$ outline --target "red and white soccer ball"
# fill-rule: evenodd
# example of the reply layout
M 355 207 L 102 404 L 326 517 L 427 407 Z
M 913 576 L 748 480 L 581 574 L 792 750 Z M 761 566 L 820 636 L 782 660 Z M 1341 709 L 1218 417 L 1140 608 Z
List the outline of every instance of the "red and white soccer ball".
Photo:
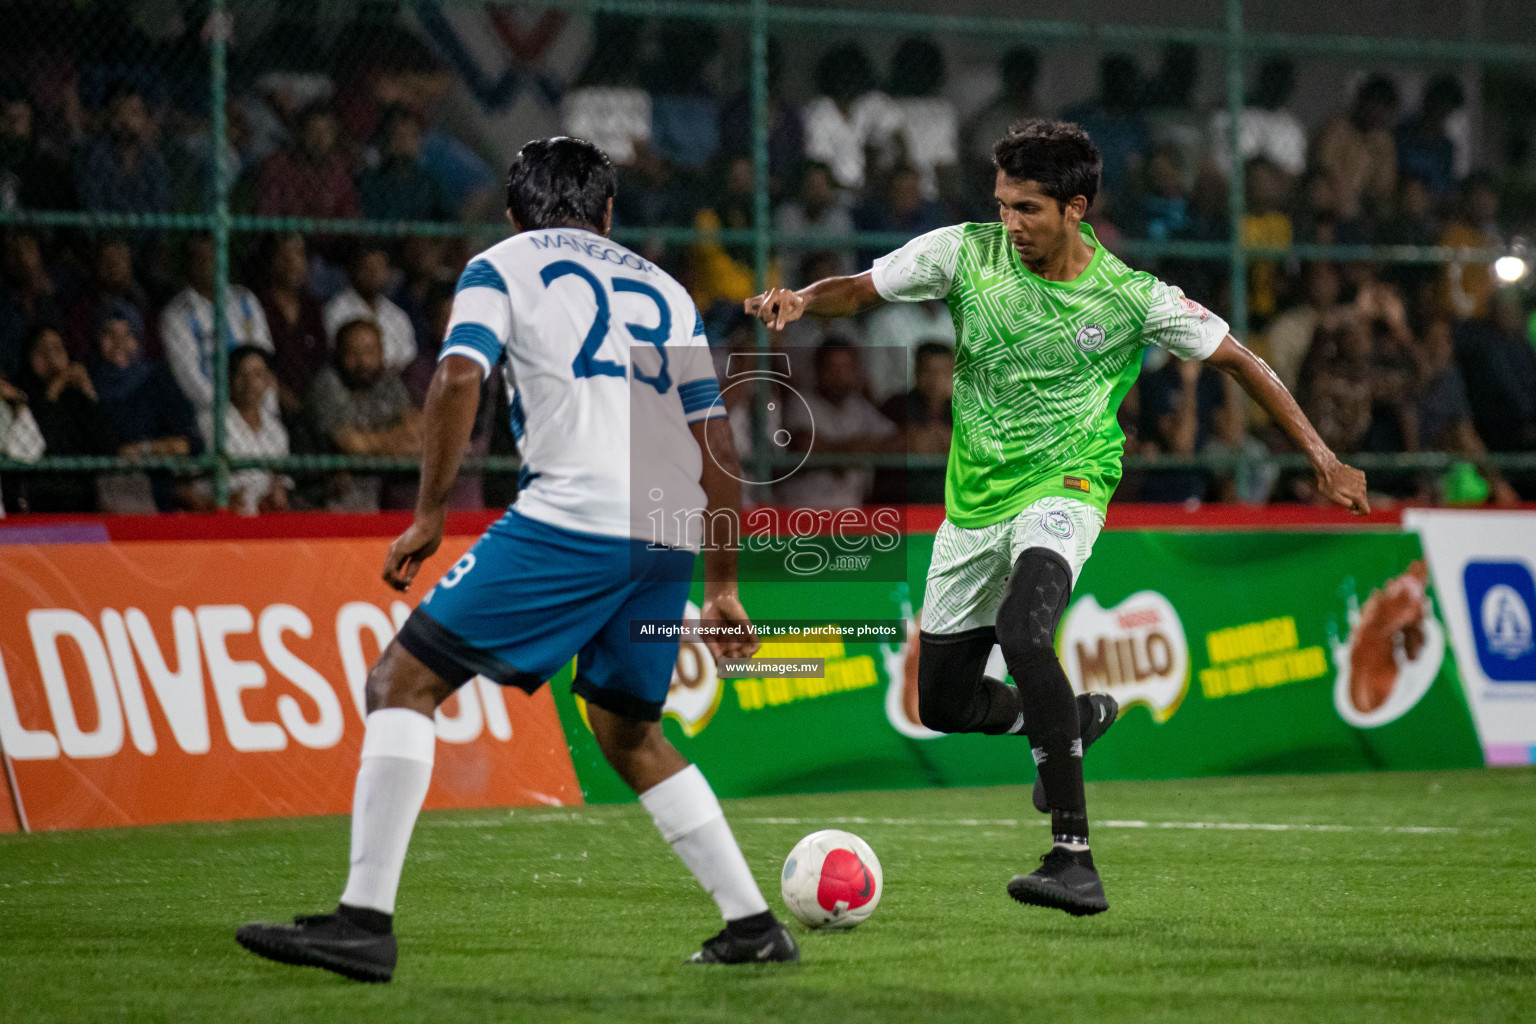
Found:
M 797 843 L 786 860 L 781 877 L 781 891 L 785 904 L 795 917 L 810 928 L 850 928 L 869 918 L 878 905 L 883 889 L 883 878 L 880 863 L 869 845 L 856 835 L 842 830 L 830 829 L 812 833 Z

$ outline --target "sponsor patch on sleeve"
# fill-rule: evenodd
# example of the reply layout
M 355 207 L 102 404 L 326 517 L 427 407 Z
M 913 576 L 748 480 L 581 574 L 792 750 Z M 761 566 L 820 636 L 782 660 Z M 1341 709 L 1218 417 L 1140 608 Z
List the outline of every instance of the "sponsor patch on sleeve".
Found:
M 1179 300 L 1187 313 L 1197 319 L 1199 323 L 1205 323 L 1210 316 L 1210 312 L 1200 304 L 1187 297 L 1181 296 Z
M 1073 476 L 1064 476 L 1063 481 L 1063 486 L 1069 489 L 1079 491 L 1083 493 L 1089 493 L 1091 489 L 1090 482 L 1084 478 Z

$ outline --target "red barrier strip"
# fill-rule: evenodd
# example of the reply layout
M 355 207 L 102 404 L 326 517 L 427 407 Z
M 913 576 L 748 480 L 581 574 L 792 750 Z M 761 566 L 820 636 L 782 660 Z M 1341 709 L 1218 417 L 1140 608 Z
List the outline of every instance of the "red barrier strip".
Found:
M 82 543 L 95 539 L 117 541 L 186 540 L 240 540 L 324 538 L 395 537 L 411 523 L 411 512 L 400 511 L 371 514 L 307 513 L 277 513 L 248 518 L 230 513 L 100 517 L 96 516 L 31 515 L 0 520 L 0 543 Z M 1110 530 L 1294 530 L 1398 527 L 1405 505 L 1359 517 L 1340 508 L 1299 505 L 1256 506 L 1209 504 L 1195 506 L 1115 503 L 1110 506 L 1106 526 Z M 444 534 L 461 537 L 480 533 L 504 513 L 500 510 L 450 512 Z M 905 529 L 917 533 L 933 533 L 944 519 L 942 505 L 915 505 L 905 508 Z M 105 530 L 104 538 L 79 528 L 83 525 Z M 1536 503 L 1526 503 L 1522 508 L 1536 511 Z

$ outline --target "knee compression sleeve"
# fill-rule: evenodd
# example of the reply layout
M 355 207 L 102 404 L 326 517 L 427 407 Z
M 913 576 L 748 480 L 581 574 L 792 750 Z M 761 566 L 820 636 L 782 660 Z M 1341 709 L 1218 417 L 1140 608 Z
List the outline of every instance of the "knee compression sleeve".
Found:
M 1070 597 L 1072 582 L 1071 568 L 1061 554 L 1044 548 L 1029 548 L 1022 553 L 1015 564 L 997 619 L 996 631 L 1011 673 L 1020 681 L 1020 668 L 1036 662 L 1055 659 L 1054 640 L 1057 627 Z
M 983 628 L 959 634 L 922 634 L 918 673 L 919 693 L 919 716 L 926 727 L 940 732 L 1001 734 L 1020 731 L 1024 726 L 1017 690 L 1001 681 L 983 676 L 985 665 L 996 640 L 993 629 Z
M 1072 582 L 1071 566 L 1057 552 L 1033 547 L 1019 555 L 997 618 L 997 635 L 1018 691 L 1032 749 L 1054 818 L 1066 811 L 1073 816 L 1069 833 L 1086 835 L 1086 819 L 1077 822 L 1085 805 L 1082 779 L 1080 731 L 1074 695 L 1054 650 L 1055 632 L 1070 597 Z

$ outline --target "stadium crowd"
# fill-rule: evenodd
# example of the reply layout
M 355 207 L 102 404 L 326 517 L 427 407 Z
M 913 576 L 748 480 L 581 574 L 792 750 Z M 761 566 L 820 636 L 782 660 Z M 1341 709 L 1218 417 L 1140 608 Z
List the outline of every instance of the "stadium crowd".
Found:
M 214 345 L 229 350 L 225 449 L 238 459 L 303 453 L 411 457 L 420 447 L 419 411 L 449 314 L 458 271 L 483 238 L 244 232 L 233 235 L 227 337 L 213 337 L 214 241 L 204 234 L 142 228 L 114 232 L 10 226 L 0 237 L 0 449 L 7 457 L 196 455 L 213 443 Z M 323 32 L 306 4 L 285 4 L 263 33 L 232 47 L 227 148 L 214 155 L 209 131 L 206 53 L 194 18 L 179 39 L 149 41 L 116 3 L 59 5 L 0 44 L 0 209 L 136 213 L 205 213 L 214 173 L 228 175 L 234 212 L 266 216 L 482 223 L 499 215 L 498 172 L 441 116 L 446 95 L 462 84 L 454 65 L 391 13 Z M 1198 53 L 1170 44 L 1151 71 L 1130 54 L 1104 56 L 1096 95 L 1057 111 L 1036 104 L 1039 54 L 1019 47 L 1000 57 L 997 95 L 967 115 L 948 93 L 945 51 L 929 38 L 904 39 L 882 70 L 859 43 L 828 45 L 801 91 L 787 84 L 779 45 L 769 50 L 769 168 L 775 230 L 802 238 L 776 246 L 770 277 L 794 285 L 863 269 L 882 251 L 852 244 L 860 230 L 911 236 L 962 219 L 992 219 L 990 145 L 1019 117 L 1054 114 L 1084 125 L 1104 153 L 1104 187 L 1088 219 L 1112 251 L 1123 239 L 1226 241 L 1230 118 L 1197 102 Z M 1246 283 L 1251 338 L 1338 453 L 1447 451 L 1465 460 L 1449 474 L 1373 473 L 1373 488 L 1399 498 L 1454 502 L 1536 500 L 1536 479 L 1480 464 L 1485 451 L 1536 451 L 1536 350 L 1525 298 L 1481 264 L 1337 264 L 1256 258 Z M 748 90 L 720 88 L 721 39 L 710 25 L 595 17 L 589 58 L 558 98 L 562 128 L 602 145 L 621 172 L 614 227 L 690 288 L 721 355 L 753 345 L 740 303 L 756 290 L 751 247 L 717 232 L 752 227 L 754 203 Z M 1295 67 L 1276 57 L 1257 67 L 1237 129 L 1248 200 L 1241 235 L 1257 247 L 1360 242 L 1490 248 L 1507 245 L 1522 224 L 1500 214 L 1508 183 L 1469 166 L 1460 79 L 1435 75 L 1411 104 L 1389 76 L 1364 76 L 1345 107 L 1309 126 L 1291 110 Z M 857 320 L 795 323 L 772 342 L 792 351 L 821 444 L 845 453 L 948 451 L 955 329 L 942 303 L 887 306 Z M 1261 455 L 1286 450 L 1283 438 L 1223 376 L 1153 350 L 1121 413 L 1130 453 Z M 6 510 L 130 512 L 210 507 L 208 479 L 157 472 L 7 474 Z M 409 507 L 410 473 L 280 473 L 242 468 L 231 481 L 237 509 Z M 1119 493 L 1130 500 L 1309 500 L 1308 482 L 1256 465 L 1234 471 L 1168 470 L 1130 474 Z M 942 471 L 852 468 L 801 475 L 779 486 L 775 499 L 810 504 L 942 500 Z M 1134 260 L 1221 312 L 1230 304 L 1225 261 Z M 479 452 L 512 452 L 504 394 L 488 386 L 473 446 Z M 454 503 L 474 507 L 510 500 L 513 481 L 465 475 Z M 754 450 L 751 409 L 730 408 L 743 454 Z M 692 244 L 669 242 L 645 230 L 682 225 L 702 233 Z

